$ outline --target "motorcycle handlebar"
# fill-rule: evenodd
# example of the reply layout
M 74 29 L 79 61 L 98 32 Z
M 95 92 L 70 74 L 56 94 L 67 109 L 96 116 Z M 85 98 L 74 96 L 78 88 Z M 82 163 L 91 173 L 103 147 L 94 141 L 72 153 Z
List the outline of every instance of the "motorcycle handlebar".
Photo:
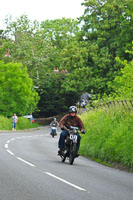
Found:
M 78 127 L 70 126 L 70 128 L 68 128 L 65 126 L 61 127 L 62 130 L 68 130 L 66 131 L 75 130 L 79 130 L 79 128 Z M 82 134 L 85 134 L 85 131 L 81 131 Z

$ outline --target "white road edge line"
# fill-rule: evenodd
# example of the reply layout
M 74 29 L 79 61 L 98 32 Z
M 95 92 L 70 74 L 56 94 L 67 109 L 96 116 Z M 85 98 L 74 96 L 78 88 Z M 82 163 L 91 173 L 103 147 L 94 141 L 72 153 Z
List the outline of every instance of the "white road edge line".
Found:
M 34 167 L 36 166 L 31 163 L 22 159 L 23 158 L 17 157 L 16 156 L 17 159 L 33 167 Z
M 73 187 L 77 189 L 83 191 L 87 191 L 85 189 L 80 187 L 65 180 L 59 177 L 55 176 L 55 175 L 48 172 L 46 172 L 44 173 L 55 178 Z

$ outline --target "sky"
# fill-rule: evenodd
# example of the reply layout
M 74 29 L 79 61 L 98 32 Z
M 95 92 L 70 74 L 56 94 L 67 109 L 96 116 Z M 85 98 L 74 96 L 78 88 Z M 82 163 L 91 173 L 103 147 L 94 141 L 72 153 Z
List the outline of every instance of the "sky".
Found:
M 80 5 L 85 1 L 83 0 L 2 0 L 2 1 L 0 4 L 0 29 L 2 29 L 6 26 L 5 25 L 4 21 L 7 16 L 12 16 L 12 19 L 13 21 L 20 17 L 21 15 L 25 14 L 27 15 L 29 20 L 33 21 L 36 20 L 40 22 L 49 19 L 49 20 L 54 19 L 59 19 L 64 17 L 67 18 L 71 18 L 75 19 L 81 16 L 84 12 L 84 7 Z

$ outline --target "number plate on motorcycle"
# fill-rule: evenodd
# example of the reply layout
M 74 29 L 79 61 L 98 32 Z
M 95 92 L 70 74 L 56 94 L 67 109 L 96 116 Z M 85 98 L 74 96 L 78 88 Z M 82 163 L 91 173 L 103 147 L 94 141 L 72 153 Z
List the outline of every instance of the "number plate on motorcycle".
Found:
M 70 138 L 70 139 L 74 141 L 75 142 L 77 142 L 77 135 L 72 135 L 71 133 Z

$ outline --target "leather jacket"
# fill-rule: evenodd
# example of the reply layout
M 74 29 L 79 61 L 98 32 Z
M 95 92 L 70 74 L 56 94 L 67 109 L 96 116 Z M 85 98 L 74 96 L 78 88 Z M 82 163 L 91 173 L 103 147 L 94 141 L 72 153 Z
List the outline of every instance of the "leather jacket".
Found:
M 69 114 L 67 114 L 60 120 L 59 125 L 59 127 L 62 128 L 63 126 L 67 126 L 65 127 L 70 128 L 70 126 L 74 126 L 79 128 L 80 130 L 84 130 L 84 126 L 83 123 L 80 118 L 76 115 L 73 117 Z

